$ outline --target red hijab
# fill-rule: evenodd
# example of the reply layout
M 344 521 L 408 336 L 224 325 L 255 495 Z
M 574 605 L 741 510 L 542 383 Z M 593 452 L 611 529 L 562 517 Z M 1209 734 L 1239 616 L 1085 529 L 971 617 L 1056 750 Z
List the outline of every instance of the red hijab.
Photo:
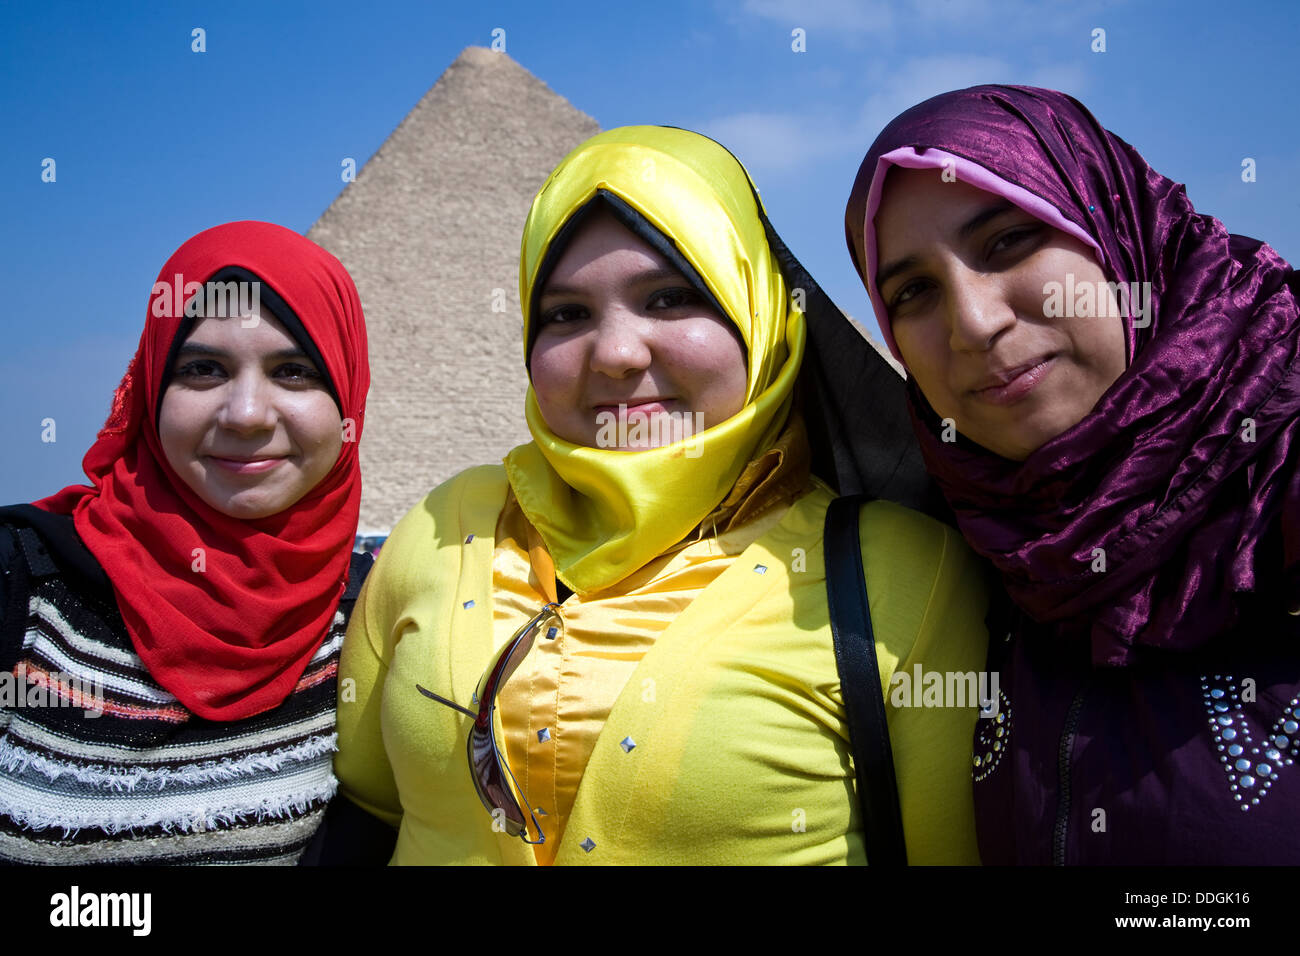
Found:
M 109 418 L 82 462 L 91 485 L 71 486 L 34 504 L 52 512 L 72 515 L 79 536 L 110 578 L 131 642 L 152 676 L 194 714 L 210 720 L 239 720 L 278 706 L 290 693 L 326 634 L 343 590 L 359 514 L 361 483 L 358 454 L 369 376 L 364 318 L 356 288 L 340 261 L 314 243 L 277 224 L 247 221 L 216 226 L 188 240 L 165 264 L 154 287 L 138 349 L 116 391 Z M 247 271 L 262 282 L 262 301 L 308 353 L 318 352 L 344 420 L 344 440 L 338 461 L 317 486 L 290 508 L 265 518 L 247 521 L 229 517 L 206 505 L 172 469 L 162 452 L 156 423 L 173 343 L 193 329 L 183 312 L 195 286 L 232 267 Z M 202 548 L 203 571 L 197 570 L 195 548 Z

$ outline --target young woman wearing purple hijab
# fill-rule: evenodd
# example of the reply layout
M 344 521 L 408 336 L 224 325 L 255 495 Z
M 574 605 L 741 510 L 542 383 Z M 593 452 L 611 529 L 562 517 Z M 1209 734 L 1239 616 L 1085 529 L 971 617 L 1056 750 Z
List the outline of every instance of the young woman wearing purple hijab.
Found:
M 907 367 L 914 426 L 927 464 L 972 546 L 996 566 L 1012 602 L 991 638 L 990 668 L 1000 674 L 1000 716 L 976 729 L 973 772 L 981 854 L 985 863 L 1296 863 L 1300 861 L 1300 504 L 1300 277 L 1273 249 L 1193 210 L 1182 186 L 1161 175 L 1070 96 L 1026 87 L 984 86 L 937 96 L 899 115 L 876 139 L 861 167 L 846 210 L 847 241 L 890 349 Z

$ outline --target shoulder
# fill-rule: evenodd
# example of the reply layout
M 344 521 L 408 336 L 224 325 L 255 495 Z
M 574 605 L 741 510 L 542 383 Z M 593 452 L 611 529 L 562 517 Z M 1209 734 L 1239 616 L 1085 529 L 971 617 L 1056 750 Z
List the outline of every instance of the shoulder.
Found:
M 466 524 L 477 524 L 486 516 L 490 516 L 494 527 L 496 518 L 504 504 L 507 486 L 505 468 L 499 465 L 486 465 L 467 469 L 432 490 L 398 522 L 381 551 L 380 567 L 393 562 L 387 559 L 392 555 L 403 560 L 425 557 L 440 547 L 459 544 L 462 539 L 454 537 L 453 531 Z
M 27 504 L 0 508 L 0 672 L 11 668 L 23 643 L 31 596 L 40 589 L 45 598 L 54 601 L 60 619 L 79 622 L 78 627 L 89 625 L 92 619 L 98 620 L 114 636 L 108 640 L 115 647 L 129 640 L 118 615 L 115 591 L 103 569 L 82 542 L 71 516 L 48 512 Z
M 401 519 L 385 542 L 361 597 L 362 604 L 369 606 L 368 614 L 384 617 L 398 616 L 412 598 L 428 591 L 431 582 L 455 579 L 467 536 L 491 537 L 506 497 L 507 485 L 504 467 L 498 466 L 479 466 L 460 473 L 434 489 Z
M 955 528 L 920 512 L 890 501 L 874 499 L 865 502 L 858 511 L 860 542 L 864 566 L 869 578 L 875 577 L 881 580 L 942 579 L 946 582 L 973 574 L 984 581 L 984 566 Z M 798 536 L 822 535 L 828 509 L 837 496 L 818 480 L 813 487 L 798 498 L 783 520 L 783 530 Z
M 891 501 L 873 499 L 864 503 L 858 511 L 860 544 L 864 566 L 869 580 L 893 581 L 924 580 L 932 583 L 939 579 L 946 583 L 973 575 L 983 583 L 985 572 L 983 564 L 972 551 L 955 528 L 927 515 Z M 795 503 L 802 514 L 791 518 L 810 526 L 824 524 L 827 510 L 835 496 L 819 483 Z
M 72 516 L 46 512 L 30 504 L 20 504 L 0 508 L 0 536 L 7 540 L 8 544 L 0 543 L 0 549 L 4 549 L 3 556 L 12 560 L 26 558 L 28 562 L 45 558 L 54 561 L 61 552 L 86 552 L 76 531 Z
M 921 572 L 955 572 L 978 567 L 978 560 L 955 528 L 919 512 L 893 502 L 873 500 L 864 505 L 860 513 L 860 527 L 864 560 L 886 554 L 892 566 L 903 576 Z
M 979 596 L 981 606 L 986 602 L 987 575 L 985 566 L 971 550 L 957 530 L 935 519 L 892 502 L 872 501 L 862 508 L 860 523 L 863 560 L 869 584 L 880 583 L 886 590 L 911 594 L 914 602 L 924 607 L 938 601 L 949 603 L 956 595 Z
M 973 553 L 956 529 L 922 513 L 886 500 L 869 500 L 858 511 L 861 557 L 870 610 L 879 640 L 901 659 L 907 657 L 917 644 L 932 636 L 960 630 L 982 635 L 991 579 L 989 566 Z M 827 511 L 835 495 L 819 483 L 797 501 L 776 533 L 786 533 L 790 540 L 779 542 L 786 545 L 821 539 L 825 550 L 828 546 L 824 534 Z M 823 553 L 825 562 L 843 561 L 843 555 Z
M 34 577 L 41 577 L 57 574 L 66 575 L 76 588 L 103 598 L 113 596 L 112 587 L 104 571 L 94 556 L 86 547 L 77 530 L 72 516 L 49 512 L 28 503 L 0 508 L 0 569 L 9 574 L 19 563 L 25 573 Z
M 941 652 L 941 656 L 981 657 L 986 640 L 984 620 L 989 598 L 990 573 L 987 565 L 974 554 L 955 528 L 893 502 L 873 501 L 861 508 L 860 521 L 862 557 L 870 607 L 878 638 L 900 662 Z

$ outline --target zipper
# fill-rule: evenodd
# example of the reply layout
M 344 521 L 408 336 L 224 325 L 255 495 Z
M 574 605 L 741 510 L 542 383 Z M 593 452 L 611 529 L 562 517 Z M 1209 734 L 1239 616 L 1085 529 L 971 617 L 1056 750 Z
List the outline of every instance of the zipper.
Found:
M 1074 697 L 1067 715 L 1058 753 L 1058 781 L 1060 793 L 1056 822 L 1054 830 L 1053 865 L 1064 866 L 1066 850 L 1071 797 L 1070 782 L 1071 778 L 1070 761 L 1086 688 L 1080 688 Z

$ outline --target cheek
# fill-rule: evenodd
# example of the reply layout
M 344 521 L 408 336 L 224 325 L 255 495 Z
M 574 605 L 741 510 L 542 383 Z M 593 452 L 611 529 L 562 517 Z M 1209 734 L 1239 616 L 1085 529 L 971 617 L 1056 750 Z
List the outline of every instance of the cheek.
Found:
M 747 356 L 745 346 L 730 324 L 713 317 L 682 328 L 681 334 L 672 336 L 664 346 L 673 366 L 682 374 L 691 378 L 697 392 L 708 392 L 718 405 L 735 406 L 727 412 L 733 414 L 743 406 L 747 385 Z
M 342 448 L 342 420 L 337 408 L 329 397 L 322 393 L 313 393 L 309 398 L 290 410 L 287 419 L 303 452 L 311 460 L 311 470 L 320 472 L 322 475 L 330 469 L 338 459 Z
M 1109 290 L 1107 277 L 1097 262 L 1089 256 L 1075 254 L 1059 257 L 1052 278 L 1064 282 L 1072 277 L 1074 288 L 1082 288 L 1084 282 L 1096 290 L 1094 314 L 1061 317 L 1053 320 L 1058 328 L 1068 336 L 1074 347 L 1078 363 L 1090 372 L 1090 384 L 1106 390 L 1127 368 L 1127 342 L 1126 319 L 1121 317 L 1119 307 Z M 1097 395 L 1085 396 L 1095 399 Z
M 573 404 L 572 393 L 576 387 L 581 363 L 577 343 L 570 340 L 547 341 L 544 337 L 539 339 L 533 350 L 529 371 L 531 383 L 544 416 L 548 418 L 564 406 Z
M 1113 316 L 1096 316 L 1061 320 L 1072 324 L 1065 329 L 1074 344 L 1081 365 L 1089 369 L 1097 379 L 1105 379 L 1107 387 L 1126 367 L 1126 348 L 1124 320 Z
M 159 441 L 165 456 L 172 468 L 179 473 L 193 460 L 195 451 L 205 435 L 209 412 L 202 400 L 204 393 L 185 392 L 170 386 L 164 396 L 158 420 Z
M 1110 387 L 1126 370 L 1128 362 L 1127 355 L 1128 351 L 1126 319 L 1116 318 L 1099 320 L 1094 347 L 1099 376 L 1105 389 Z
M 948 348 L 941 332 L 927 325 L 909 322 L 896 324 L 892 331 L 908 375 L 913 379 L 936 412 L 945 415 L 951 411 L 952 400 L 946 378 Z

